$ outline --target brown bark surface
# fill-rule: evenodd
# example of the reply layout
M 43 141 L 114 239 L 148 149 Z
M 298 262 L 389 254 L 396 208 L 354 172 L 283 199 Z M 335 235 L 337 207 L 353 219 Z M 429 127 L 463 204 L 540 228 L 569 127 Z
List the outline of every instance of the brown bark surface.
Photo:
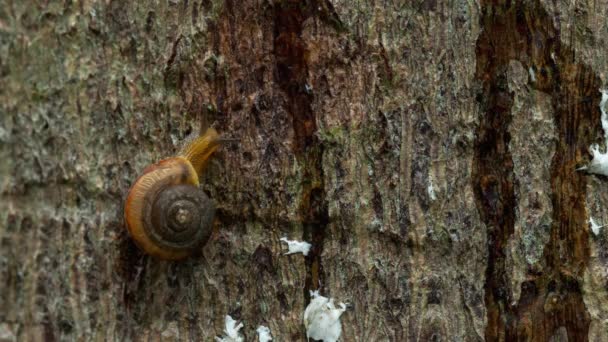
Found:
M 350 304 L 342 319 L 342 341 L 608 341 L 608 229 L 592 234 L 587 220 L 608 223 L 608 178 L 574 171 L 589 161 L 588 145 L 603 143 L 599 104 L 608 69 L 608 2 L 604 0 L 573 1 L 293 0 L 32 1 L 0 0 L 0 340 L 170 340 L 210 341 L 223 334 L 225 314 L 243 322 L 244 339 L 255 342 L 257 325 L 268 325 L 276 341 L 304 341 L 306 336 L 302 318 L 312 290 Z M 182 262 L 161 261 L 143 254 L 128 237 L 122 216 L 127 189 L 146 166 L 176 153 L 185 137 L 210 124 L 231 141 L 224 145 L 209 166 L 201 185 L 218 206 L 211 241 L 194 256 Z M 313 243 L 310 255 L 285 255 L 284 237 Z

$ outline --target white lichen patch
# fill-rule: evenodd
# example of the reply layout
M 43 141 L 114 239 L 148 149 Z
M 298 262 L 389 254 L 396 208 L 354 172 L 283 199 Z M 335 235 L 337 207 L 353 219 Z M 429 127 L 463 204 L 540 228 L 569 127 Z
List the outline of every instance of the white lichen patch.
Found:
M 608 153 L 602 153 L 599 149 L 598 145 L 594 144 L 590 148 L 593 158 L 587 166 L 580 168 L 580 170 L 585 170 L 590 173 L 600 174 L 603 175 L 608 176 Z
M 340 319 L 341 315 L 346 311 L 346 306 L 343 302 L 339 304 L 340 308 L 335 307 L 333 298 L 327 298 L 319 295 L 318 291 L 312 292 L 311 293 L 312 300 L 304 311 L 304 323 L 307 335 L 307 339 L 310 338 L 317 340 L 322 340 L 325 342 L 337 342 L 340 336 L 342 329 Z
M 427 190 L 428 195 L 429 197 L 432 201 L 436 200 L 437 197 L 436 196 L 435 189 L 433 184 L 432 179 L 429 179 Z
M 579 170 L 585 170 L 590 173 L 600 174 L 603 175 L 608 176 L 608 151 L 603 153 L 601 152 L 599 147 L 596 143 L 590 146 L 590 151 L 593 157 L 590 163 L 586 166 L 579 168 Z M 606 103 L 608 100 L 608 91 L 604 90 L 600 90 L 602 94 L 602 98 L 600 104 L 601 116 L 601 120 L 602 128 L 604 132 L 605 144 L 608 149 L 608 114 L 605 109 Z
M 239 330 L 243 327 L 243 323 L 239 323 L 237 326 L 237 322 L 230 316 L 226 314 L 225 321 L 225 328 L 224 332 L 225 336 L 221 338 L 217 337 L 215 338 L 217 342 L 242 342 L 244 341 L 243 337 L 239 335 Z
M 529 73 L 531 82 L 536 82 L 536 76 L 533 68 L 531 67 L 529 67 Z
M 595 236 L 599 235 L 601 228 L 605 227 L 605 225 L 601 225 L 596 223 L 592 217 L 590 215 L 589 220 L 589 224 L 592 231 Z
M 269 328 L 264 326 L 259 326 L 256 331 L 258 335 L 258 341 L 261 342 L 267 342 L 272 340 L 272 338 L 271 333 Z
M 306 256 L 307 256 L 312 246 L 310 243 L 303 241 L 289 240 L 285 237 L 284 237 L 279 240 L 287 243 L 288 247 L 288 252 L 284 254 L 287 255 L 297 253 L 301 253 Z

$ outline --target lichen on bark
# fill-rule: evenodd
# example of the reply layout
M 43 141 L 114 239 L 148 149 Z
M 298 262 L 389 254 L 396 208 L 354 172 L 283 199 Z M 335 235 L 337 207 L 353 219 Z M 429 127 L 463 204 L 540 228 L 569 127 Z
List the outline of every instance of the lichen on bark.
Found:
M 406 340 L 493 340 L 508 337 L 600 339 L 606 334 L 605 233 L 590 237 L 586 223 L 589 211 L 606 222 L 604 180 L 572 171 L 588 159 L 587 148 L 599 135 L 599 89 L 608 66 L 605 58 L 607 5 L 589 2 L 396 1 L 292 0 L 23 1 L 5 0 L 0 4 L 0 176 L 0 337 L 9 340 L 210 340 L 223 333 L 226 314 L 245 325 L 239 332 L 248 340 L 256 339 L 255 326 L 267 326 L 276 340 L 304 340 L 303 315 L 310 289 L 351 304 L 341 318 L 343 341 Z M 231 140 L 214 158 L 201 183 L 218 208 L 211 242 L 195 256 L 181 263 L 159 261 L 140 252 L 127 235 L 122 216 L 124 200 L 130 185 L 145 166 L 178 151 L 185 137 L 210 124 Z M 285 256 L 280 237 L 312 242 L 311 254 Z M 492 220 L 499 205 L 504 215 Z

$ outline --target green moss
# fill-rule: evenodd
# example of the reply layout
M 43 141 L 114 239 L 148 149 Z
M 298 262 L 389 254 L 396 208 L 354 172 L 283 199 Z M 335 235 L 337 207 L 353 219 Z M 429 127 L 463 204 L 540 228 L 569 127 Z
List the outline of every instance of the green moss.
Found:
M 317 131 L 317 135 L 322 143 L 329 144 L 336 144 L 344 141 L 348 133 L 344 127 L 340 126 L 335 126 L 327 129 L 322 129 Z

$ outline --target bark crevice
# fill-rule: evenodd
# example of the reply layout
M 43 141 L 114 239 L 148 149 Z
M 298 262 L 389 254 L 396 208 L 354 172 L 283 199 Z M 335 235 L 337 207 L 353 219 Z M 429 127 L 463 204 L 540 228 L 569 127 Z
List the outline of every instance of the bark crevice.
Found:
M 485 295 L 487 314 L 486 341 L 528 340 L 543 341 L 566 331 L 569 340 L 587 340 L 590 319 L 581 294 L 581 280 L 589 258 L 587 218 L 585 205 L 586 175 L 575 172 L 575 168 L 588 158 L 588 148 L 601 127 L 599 106 L 601 81 L 590 67 L 576 61 L 574 51 L 560 41 L 560 33 L 540 3 L 519 1 L 498 4 L 488 1 L 483 3 L 481 20 L 482 32 L 477 42 L 477 68 L 476 77 L 481 84 L 480 100 L 483 114 L 477 134 L 474 160 L 473 183 L 478 210 L 488 229 L 488 264 L 486 272 Z M 556 147 L 551 166 L 551 179 L 553 214 L 550 238 L 544 249 L 546 267 L 541 273 L 529 271 L 518 302 L 513 302 L 506 269 L 506 246 L 513 233 L 517 205 L 514 190 L 516 183 L 509 144 L 510 138 L 508 130 L 512 117 L 513 94 L 508 90 L 507 81 L 508 63 L 517 59 L 531 74 L 527 84 L 532 88 L 545 92 L 551 96 L 557 137 Z
M 328 207 L 326 199 L 322 161 L 323 157 L 323 145 L 315 134 L 317 130 L 317 118 L 312 106 L 314 96 L 308 83 L 307 46 L 302 36 L 305 21 L 318 13 L 319 9 L 324 9 L 315 1 L 284 0 L 275 4 L 274 11 L 274 52 L 276 60 L 275 80 L 287 98 L 286 108 L 291 118 L 294 132 L 293 151 L 299 164 L 303 166 L 302 187 L 299 212 L 303 228 L 303 239 L 311 243 L 312 247 L 306 259 L 307 274 L 305 282 L 304 293 L 305 300 L 310 301 L 310 291 L 318 289 L 324 282 L 323 269 L 321 260 L 326 228 L 328 224 Z

